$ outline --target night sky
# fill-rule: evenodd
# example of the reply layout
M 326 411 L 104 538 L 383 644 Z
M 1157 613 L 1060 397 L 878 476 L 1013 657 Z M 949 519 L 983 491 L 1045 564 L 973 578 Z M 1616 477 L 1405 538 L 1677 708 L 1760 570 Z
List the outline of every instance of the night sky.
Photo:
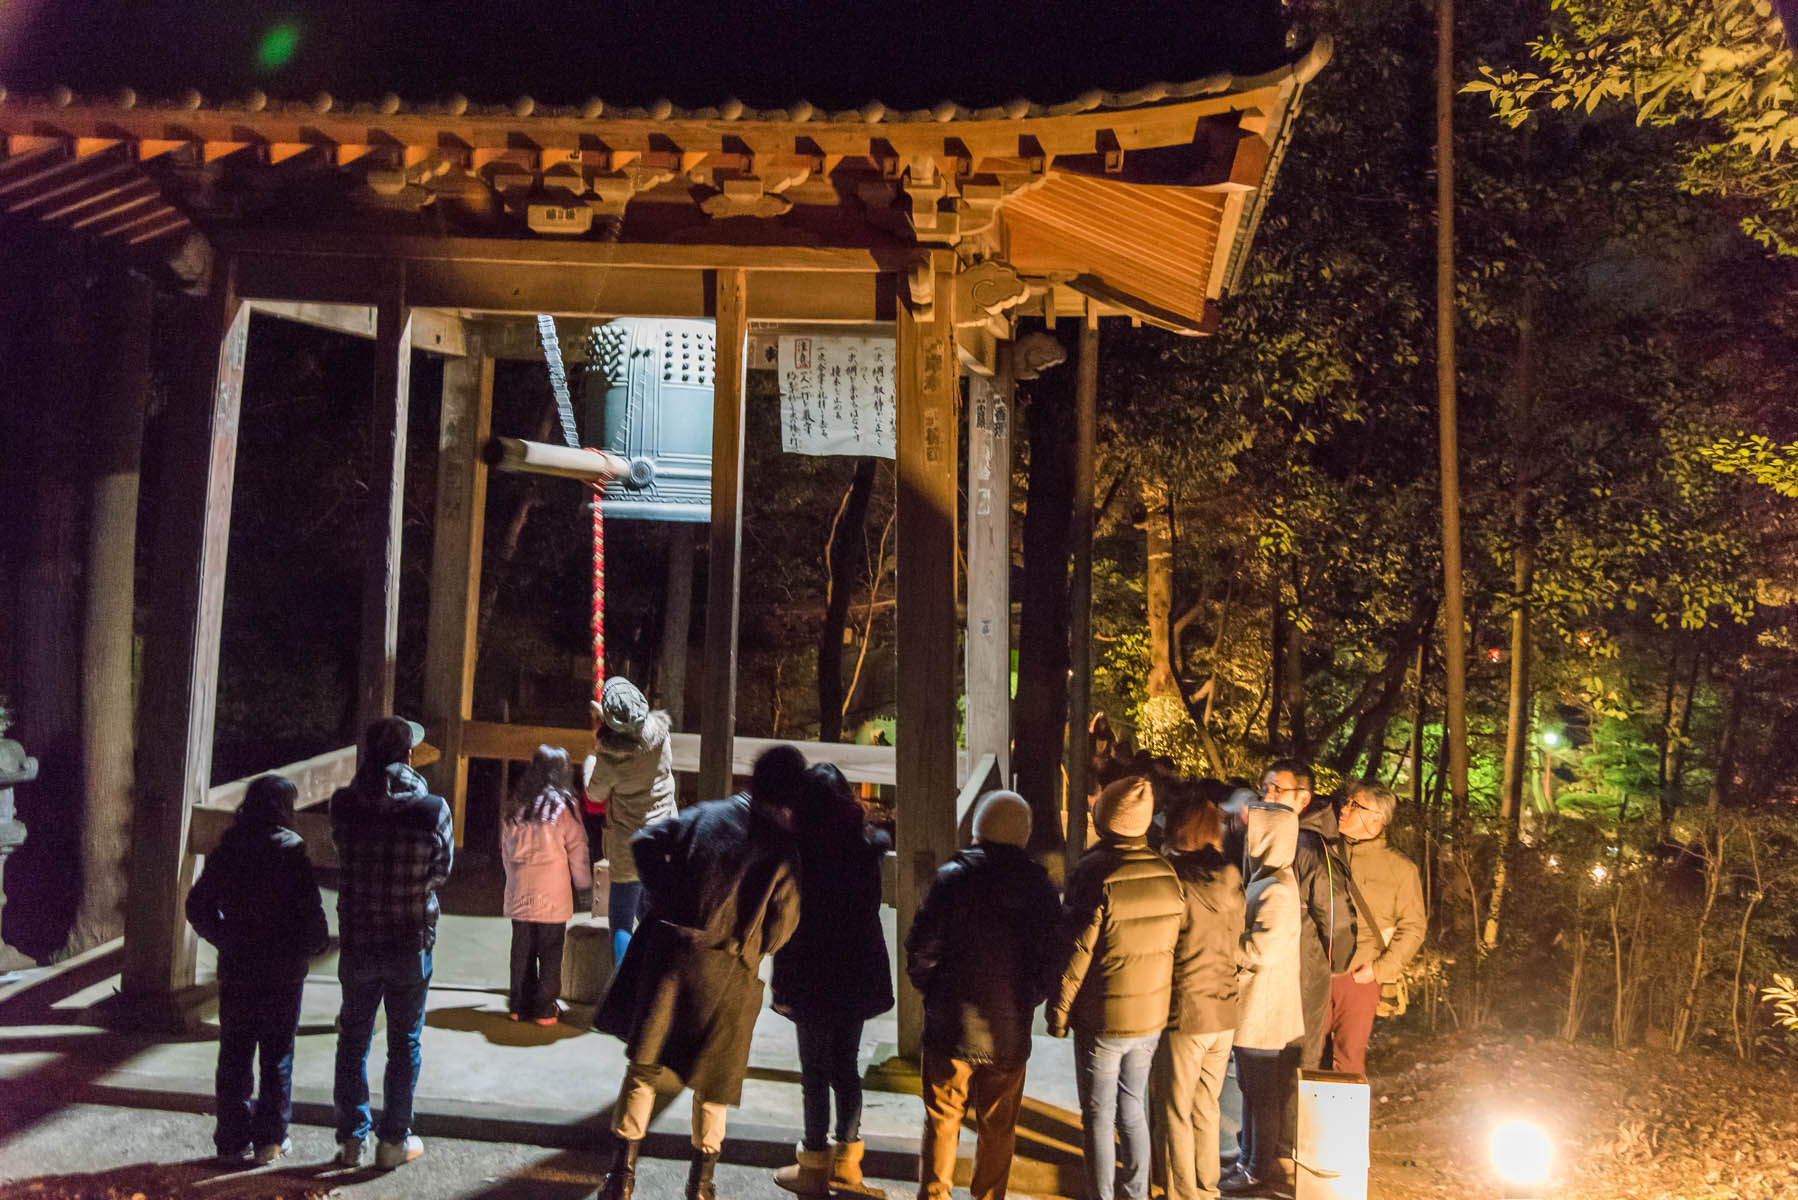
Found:
M 394 92 L 410 103 L 429 103 L 459 91 L 478 103 L 508 102 L 526 93 L 545 103 L 577 103 L 593 95 L 616 104 L 645 104 L 661 96 L 685 106 L 707 106 L 733 95 L 751 106 L 776 107 L 802 97 L 827 110 L 858 106 L 873 97 L 899 108 L 927 107 L 946 97 L 976 107 L 1023 96 L 1048 104 L 1071 99 L 1087 88 L 1127 89 L 1158 81 L 1182 82 L 1224 69 L 1254 74 L 1284 60 L 1278 4 L 1271 0 L 1017 0 L 1013 3 L 838 0 L 673 0 L 522 4 L 503 0 L 313 0 L 306 4 L 265 0 L 13 0 L 0 6 L 0 80 L 14 96 L 39 94 L 60 83 L 90 95 L 130 84 L 146 99 L 177 97 L 192 86 L 215 103 L 260 88 L 276 98 L 309 98 L 322 89 L 347 102 Z M 286 22 L 298 31 L 290 58 L 278 68 L 257 63 L 263 37 Z

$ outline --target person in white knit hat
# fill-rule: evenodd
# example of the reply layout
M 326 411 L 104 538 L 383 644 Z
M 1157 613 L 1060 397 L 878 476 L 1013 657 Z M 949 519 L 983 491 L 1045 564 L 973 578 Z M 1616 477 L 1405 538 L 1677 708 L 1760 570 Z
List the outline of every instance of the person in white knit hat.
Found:
M 920 1199 L 933 1200 L 950 1197 L 962 1115 L 971 1107 L 978 1129 L 970 1192 L 975 1200 L 1003 1200 L 1013 1154 L 1034 1010 L 1045 999 L 1057 963 L 1053 950 L 1060 902 L 1046 872 L 1024 852 L 1031 828 L 1030 806 L 1015 792 L 994 790 L 980 799 L 973 823 L 975 843 L 941 867 L 914 919 L 906 944 L 908 976 L 924 997 L 922 1092 L 926 1115 L 921 1148 Z

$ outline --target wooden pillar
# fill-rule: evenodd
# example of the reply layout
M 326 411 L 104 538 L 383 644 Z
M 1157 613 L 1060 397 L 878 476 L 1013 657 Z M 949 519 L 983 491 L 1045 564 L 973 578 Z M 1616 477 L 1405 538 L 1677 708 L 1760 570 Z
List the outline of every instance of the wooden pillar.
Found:
M 746 384 L 747 293 L 746 272 L 737 269 L 716 271 L 714 286 L 715 347 L 711 512 L 706 610 L 704 694 L 701 715 L 700 800 L 717 799 L 731 790 L 736 697 L 744 436 L 744 404 Z
M 1012 343 L 1003 340 L 997 347 L 997 368 L 993 377 L 969 376 L 967 495 L 970 507 L 967 520 L 966 741 L 968 763 L 977 762 L 983 754 L 994 753 L 1001 780 L 1010 781 L 1010 704 L 1011 436 L 1013 409 Z
M 467 335 L 465 356 L 444 363 L 436 477 L 437 489 L 434 525 L 424 687 L 425 718 L 441 739 L 442 757 L 426 771 L 433 789 L 450 801 L 458 845 L 462 840 L 466 802 L 468 758 L 462 750 L 462 723 L 472 716 L 472 694 L 478 650 L 477 635 L 488 468 L 479 455 L 490 434 L 495 364 L 472 334 Z
M 897 636 L 901 647 L 897 685 L 897 884 L 898 936 L 902 942 L 935 871 L 957 848 L 955 711 L 957 642 L 956 593 L 958 359 L 955 346 L 953 258 L 935 255 L 934 301 L 927 319 L 902 306 L 896 320 L 897 596 Z M 914 1058 L 920 1051 L 923 1004 L 903 972 L 899 972 L 899 1053 Z
M 403 265 L 391 263 L 384 266 L 381 295 L 377 307 L 376 356 L 370 430 L 369 488 L 372 504 L 364 535 L 364 569 L 362 599 L 357 738 L 372 721 L 393 713 L 397 647 L 407 421 L 411 353 L 411 311 L 405 306 Z
M 1076 385 L 1074 484 L 1070 528 L 1073 558 L 1069 597 L 1070 674 L 1068 704 L 1068 736 L 1065 762 L 1067 777 L 1067 862 L 1070 869 L 1085 848 L 1088 822 L 1086 799 L 1089 789 L 1091 696 L 1091 614 L 1094 481 L 1098 363 L 1098 335 L 1097 314 L 1090 304 L 1080 332 Z
M 203 800 L 210 783 L 224 582 L 249 314 L 234 288 L 234 260 L 223 256 L 215 268 L 190 358 L 164 419 L 150 618 L 145 640 L 125 931 L 123 991 L 145 1017 L 170 1021 L 176 1017 L 171 994 L 194 981 L 194 943 L 183 914 L 194 861 L 186 850 L 191 809 Z
M 668 712 L 675 730 L 685 730 L 685 691 L 692 597 L 692 580 L 695 538 L 692 523 L 674 522 L 669 524 L 668 555 L 659 665 L 660 705 Z
M 82 740 L 84 761 L 85 805 L 82 823 L 81 900 L 68 948 L 77 952 L 117 936 L 122 918 L 126 852 L 130 841 L 135 733 L 133 697 L 135 570 L 139 484 L 144 425 L 151 385 L 151 353 L 154 288 L 145 276 L 121 271 L 110 276 L 99 345 L 104 347 L 104 370 L 97 369 L 93 410 L 87 423 L 92 439 L 93 470 L 89 498 L 85 628 L 82 645 Z

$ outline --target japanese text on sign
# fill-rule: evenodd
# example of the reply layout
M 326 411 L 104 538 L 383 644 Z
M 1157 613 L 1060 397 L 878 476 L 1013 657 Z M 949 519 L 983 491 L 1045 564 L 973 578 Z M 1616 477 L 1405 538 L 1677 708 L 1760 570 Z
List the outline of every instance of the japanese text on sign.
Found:
M 778 343 L 777 367 L 780 381 L 782 445 L 786 453 L 895 457 L 895 393 L 894 342 L 892 338 L 833 336 L 781 336 Z

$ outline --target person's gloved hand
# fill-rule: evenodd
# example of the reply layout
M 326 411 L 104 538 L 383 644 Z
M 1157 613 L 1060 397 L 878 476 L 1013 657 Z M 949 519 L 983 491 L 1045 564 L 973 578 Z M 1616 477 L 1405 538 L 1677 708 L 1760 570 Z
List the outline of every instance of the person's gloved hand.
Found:
M 1060 1039 L 1067 1037 L 1069 1031 L 1065 1022 L 1054 1017 L 1049 1017 L 1046 1031 L 1049 1037 Z

